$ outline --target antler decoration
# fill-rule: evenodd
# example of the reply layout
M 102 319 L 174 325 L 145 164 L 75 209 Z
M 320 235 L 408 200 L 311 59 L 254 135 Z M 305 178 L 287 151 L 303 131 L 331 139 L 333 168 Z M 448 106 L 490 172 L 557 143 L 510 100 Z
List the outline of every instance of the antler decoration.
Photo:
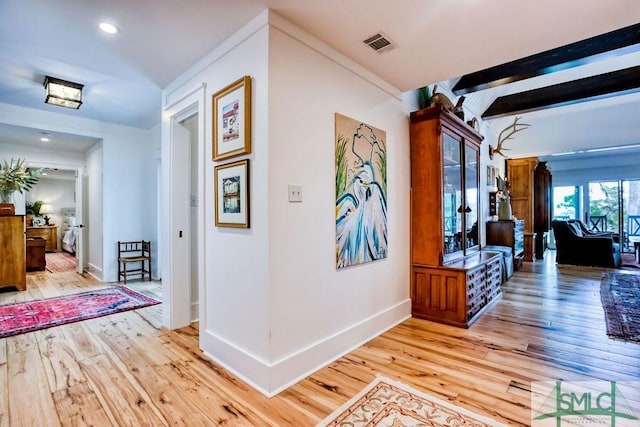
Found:
M 504 142 L 510 139 L 513 139 L 513 136 L 518 132 L 525 129 L 531 125 L 517 122 L 522 118 L 520 117 L 515 117 L 514 122 L 510 125 L 506 127 L 499 133 L 498 138 L 498 144 L 496 148 L 494 148 L 489 144 L 489 151 L 490 159 L 493 159 L 493 154 L 498 154 L 506 158 L 502 151 L 506 151 L 510 149 L 503 147 Z M 505 132 L 508 132 L 504 136 Z

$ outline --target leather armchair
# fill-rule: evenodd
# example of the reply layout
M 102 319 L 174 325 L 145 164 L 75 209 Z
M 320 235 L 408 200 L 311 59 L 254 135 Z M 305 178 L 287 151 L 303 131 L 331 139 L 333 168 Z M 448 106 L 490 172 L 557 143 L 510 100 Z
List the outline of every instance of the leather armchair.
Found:
M 620 248 L 619 244 L 614 242 L 611 233 L 604 233 L 590 234 L 583 233 L 579 223 L 573 222 L 553 220 L 552 225 L 556 241 L 556 263 L 563 264 L 609 267 L 615 268 L 619 266 L 621 259 Z

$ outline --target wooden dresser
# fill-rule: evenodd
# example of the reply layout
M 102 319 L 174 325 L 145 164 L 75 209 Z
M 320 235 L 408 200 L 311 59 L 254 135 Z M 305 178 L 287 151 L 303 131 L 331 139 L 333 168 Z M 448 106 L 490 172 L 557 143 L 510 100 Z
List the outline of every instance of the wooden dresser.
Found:
M 481 252 L 479 244 L 484 227 L 480 227 L 479 174 L 481 135 L 454 114 L 437 106 L 410 113 L 411 157 L 411 282 L 412 316 L 460 327 L 468 327 L 493 303 L 501 297 L 501 253 Z
M 25 253 L 25 234 L 24 215 L 15 216 L 0 216 L 0 246 L 1 250 L 0 271 L 0 288 L 13 287 L 20 291 L 26 290 Z
M 36 227 L 27 227 L 27 237 L 40 237 L 45 239 L 46 243 L 45 250 L 48 252 L 55 252 L 57 249 L 57 226 L 38 226 Z

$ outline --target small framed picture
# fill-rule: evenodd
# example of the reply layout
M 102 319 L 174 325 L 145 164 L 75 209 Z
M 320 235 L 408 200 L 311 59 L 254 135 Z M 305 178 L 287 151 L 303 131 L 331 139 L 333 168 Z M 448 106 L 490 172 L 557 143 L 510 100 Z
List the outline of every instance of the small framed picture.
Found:
M 489 187 L 494 187 L 496 184 L 496 178 L 498 170 L 498 168 L 497 167 L 488 165 L 487 168 L 487 176 L 486 185 Z
M 215 220 L 215 226 L 222 227 L 249 228 L 249 159 L 239 161 L 214 167 Z
M 244 154 L 251 154 L 251 76 L 245 76 L 212 95 L 213 111 L 213 160 L 216 161 Z

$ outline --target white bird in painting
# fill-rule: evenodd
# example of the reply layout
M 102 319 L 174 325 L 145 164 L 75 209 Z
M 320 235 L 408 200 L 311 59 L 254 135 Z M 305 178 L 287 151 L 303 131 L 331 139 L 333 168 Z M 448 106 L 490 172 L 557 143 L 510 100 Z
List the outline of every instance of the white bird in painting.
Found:
M 367 162 L 363 165 L 350 182 L 346 192 L 336 203 L 336 229 L 337 267 L 340 268 L 386 257 L 387 237 L 386 217 L 387 213 L 386 200 L 379 184 L 375 181 L 374 172 L 371 164 Z

